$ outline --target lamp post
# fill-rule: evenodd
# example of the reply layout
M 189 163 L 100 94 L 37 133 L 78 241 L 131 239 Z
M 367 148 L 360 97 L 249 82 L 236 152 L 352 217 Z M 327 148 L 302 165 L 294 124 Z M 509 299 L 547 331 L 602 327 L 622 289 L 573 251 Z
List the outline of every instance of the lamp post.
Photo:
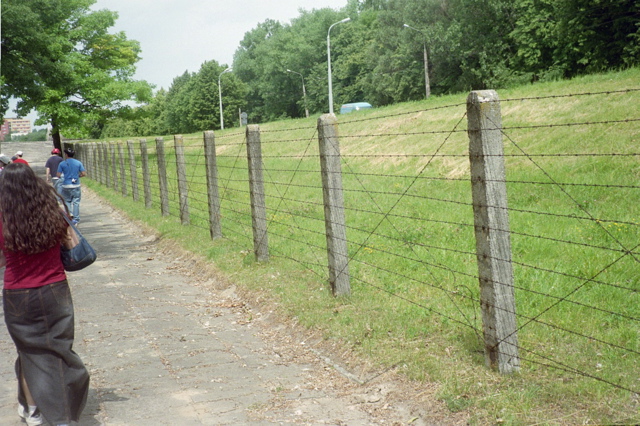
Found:
M 418 32 L 423 35 L 423 50 L 424 62 L 425 82 L 425 86 L 426 98 L 428 99 L 430 95 L 430 84 L 428 72 L 428 60 L 426 44 L 426 38 L 425 34 L 421 31 L 417 29 L 406 24 L 403 25 L 403 26 Z
M 343 23 L 350 21 L 350 18 L 346 18 L 342 20 L 331 25 L 328 30 L 327 39 L 327 47 L 328 67 L 328 71 L 329 105 L 329 114 L 333 114 L 334 111 L 333 106 L 332 79 L 331 63 L 330 44 L 330 32 L 333 27 L 338 24 Z
M 221 130 L 224 130 L 223 108 L 222 102 L 221 83 L 221 77 L 224 73 L 231 72 L 233 68 L 229 67 L 228 68 L 221 72 L 218 79 L 219 97 L 220 114 L 220 118 Z
M 290 70 L 291 69 L 286 69 L 287 72 L 297 74 L 301 76 L 302 81 L 303 99 L 304 99 L 305 111 L 306 118 L 309 118 L 309 112 L 307 106 L 306 91 L 305 87 L 304 78 L 302 74 L 298 72 Z

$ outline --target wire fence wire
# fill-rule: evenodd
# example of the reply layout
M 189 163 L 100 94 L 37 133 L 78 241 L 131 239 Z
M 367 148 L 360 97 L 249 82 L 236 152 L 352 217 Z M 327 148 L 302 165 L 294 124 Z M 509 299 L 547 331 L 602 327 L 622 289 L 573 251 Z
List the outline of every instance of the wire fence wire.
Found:
M 534 372 L 542 370 L 593 380 L 618 389 L 639 393 L 640 329 L 640 214 L 637 207 L 640 200 L 640 111 L 636 89 L 501 100 L 502 126 L 496 124 L 503 137 L 509 221 L 510 232 L 516 301 L 518 348 L 523 367 Z M 483 350 L 483 327 L 469 167 L 469 153 L 465 104 L 386 115 L 349 116 L 339 119 L 342 169 L 350 279 L 354 294 L 377 294 L 411 323 L 404 332 L 407 339 L 426 338 L 433 333 L 459 337 L 460 349 L 480 354 Z M 270 255 L 295 262 L 322 281 L 328 281 L 325 215 L 316 128 L 289 128 L 261 131 L 262 161 Z M 250 252 L 252 248 L 252 222 L 245 133 L 235 133 L 216 138 L 217 173 L 220 199 L 220 218 L 224 239 Z M 191 226 L 209 230 L 208 194 L 203 139 L 190 136 L 183 139 Z M 180 217 L 176 155 L 173 141 L 164 142 L 170 216 Z M 147 144 L 152 209 L 160 210 L 158 167 L 155 143 Z M 89 175 L 103 184 L 104 166 L 112 166 L 112 158 L 96 157 L 105 162 Z M 137 183 L 142 193 L 143 172 L 139 149 L 135 157 Z M 124 179 L 128 194 L 133 194 L 131 174 Z M 609 109 L 608 120 L 601 120 L 602 105 Z M 576 141 L 570 147 L 563 140 Z

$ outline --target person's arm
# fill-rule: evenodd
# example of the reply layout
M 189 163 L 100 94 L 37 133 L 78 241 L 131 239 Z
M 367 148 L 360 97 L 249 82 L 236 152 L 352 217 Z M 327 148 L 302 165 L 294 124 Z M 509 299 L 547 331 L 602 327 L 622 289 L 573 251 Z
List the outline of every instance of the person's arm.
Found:
M 82 171 L 79 173 L 79 177 L 85 177 L 86 175 L 86 171 Z
M 3 251 L 0 250 L 0 268 L 6 266 L 6 258 Z
M 46 181 L 49 182 L 50 182 L 50 177 L 51 173 L 50 172 L 50 168 L 48 167 L 46 167 Z

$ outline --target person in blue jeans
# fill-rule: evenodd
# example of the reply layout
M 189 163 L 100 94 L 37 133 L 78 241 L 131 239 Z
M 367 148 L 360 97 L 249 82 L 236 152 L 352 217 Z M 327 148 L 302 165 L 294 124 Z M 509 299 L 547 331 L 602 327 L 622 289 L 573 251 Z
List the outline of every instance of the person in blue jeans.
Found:
M 57 176 L 62 179 L 62 183 L 60 184 L 62 197 L 71 216 L 74 224 L 80 223 L 80 211 L 81 191 L 80 178 L 86 176 L 86 172 L 82 162 L 74 158 L 75 154 L 74 150 L 66 147 L 64 151 L 66 159 L 59 164 L 57 172 Z

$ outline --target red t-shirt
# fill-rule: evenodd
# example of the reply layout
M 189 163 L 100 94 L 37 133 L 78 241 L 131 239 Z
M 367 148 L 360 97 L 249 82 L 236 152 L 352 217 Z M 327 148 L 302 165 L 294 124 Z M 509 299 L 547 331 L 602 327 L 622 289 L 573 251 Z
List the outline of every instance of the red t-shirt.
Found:
M 4 289 L 11 289 L 35 288 L 65 280 L 66 276 L 60 255 L 60 246 L 57 244 L 45 251 L 40 253 L 29 255 L 19 252 L 15 252 L 7 251 L 4 246 L 4 237 L 2 231 L 2 223 L 0 219 L 0 246 L 6 258 L 6 267 L 4 275 Z

